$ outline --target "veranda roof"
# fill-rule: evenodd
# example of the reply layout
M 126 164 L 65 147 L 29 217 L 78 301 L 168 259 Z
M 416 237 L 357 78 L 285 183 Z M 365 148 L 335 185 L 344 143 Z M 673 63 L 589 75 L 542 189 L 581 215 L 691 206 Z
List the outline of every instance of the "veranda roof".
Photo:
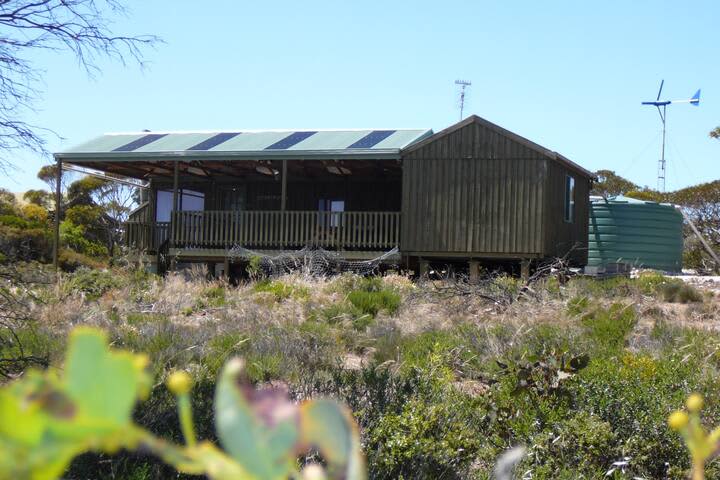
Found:
M 187 160 L 216 159 L 230 160 L 237 159 L 345 159 L 400 158 L 400 150 L 431 135 L 432 129 L 367 129 L 363 130 L 280 130 L 201 132 L 154 132 L 116 133 L 106 134 L 54 155 L 57 158 L 74 163 L 106 161 L 125 161 L 161 159 L 166 160 L 170 157 L 191 157 Z

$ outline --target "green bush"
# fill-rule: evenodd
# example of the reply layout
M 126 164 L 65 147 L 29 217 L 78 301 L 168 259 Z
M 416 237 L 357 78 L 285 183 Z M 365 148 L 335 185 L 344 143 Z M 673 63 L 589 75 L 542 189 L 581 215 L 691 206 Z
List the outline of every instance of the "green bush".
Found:
M 104 257 L 109 254 L 105 246 L 87 239 L 85 226 L 73 224 L 70 220 L 64 220 L 60 226 L 60 239 L 62 244 L 67 246 L 82 254 L 97 257 Z
M 581 320 L 584 325 L 589 329 L 589 335 L 595 344 L 598 351 L 605 354 L 613 354 L 625 345 L 626 338 L 631 331 L 637 320 L 637 315 L 633 304 L 627 305 L 616 303 L 607 308 L 597 307 L 584 315 Z
M 0 215 L 0 225 L 6 226 L 19 229 L 26 229 L 31 228 L 31 222 L 15 215 Z
M 77 270 L 68 277 L 65 287 L 68 291 L 72 292 L 83 293 L 88 300 L 95 300 L 111 289 L 120 287 L 122 284 L 117 275 L 113 272 L 105 270 L 91 269 L 83 267 Z
M 271 293 L 278 302 L 285 300 L 291 297 L 300 300 L 306 300 L 309 296 L 309 291 L 306 287 L 294 285 L 278 280 L 266 280 L 268 279 L 256 282 L 253 286 L 253 290 L 256 292 L 264 292 Z
M 226 288 L 222 285 L 217 285 L 206 288 L 196 302 L 195 308 L 199 309 L 208 308 L 217 308 L 226 305 Z
M 386 311 L 389 315 L 394 315 L 399 308 L 401 301 L 400 296 L 396 293 L 387 289 L 383 289 L 378 291 L 374 291 L 356 290 L 348 294 L 348 301 L 362 313 L 375 317 L 381 311 Z
M 80 268 L 93 269 L 101 269 L 106 267 L 106 264 L 96 258 L 92 258 L 88 256 L 70 249 L 65 248 L 61 248 L 59 254 L 59 265 L 62 270 L 68 272 L 74 272 Z
M 612 463 L 622 457 L 622 452 L 617 447 L 615 435 L 610 424 L 588 412 L 580 411 L 569 418 L 552 425 L 533 437 L 529 449 L 532 453 L 520 468 L 530 470 L 534 478 L 564 478 L 568 479 L 585 478 L 602 478 Z
M 677 280 L 663 285 L 659 288 L 664 301 L 672 303 L 691 303 L 702 302 L 703 298 L 700 292 L 692 286 L 687 284 L 681 280 Z
M 680 437 L 669 430 L 666 425 L 668 415 L 682 402 L 689 391 L 702 390 L 702 378 L 697 364 L 692 362 L 681 362 L 681 356 L 669 353 L 664 360 L 649 360 L 641 355 L 629 355 L 621 359 L 593 360 L 588 368 L 578 375 L 574 392 L 576 404 L 584 410 L 594 413 L 600 420 L 609 424 L 616 438 L 614 444 L 615 456 L 632 456 L 628 477 L 668 478 L 669 467 L 684 470 L 688 465 L 687 457 L 682 448 Z M 717 412 L 714 419 L 713 423 L 717 423 Z M 680 475 L 671 478 L 684 478 Z

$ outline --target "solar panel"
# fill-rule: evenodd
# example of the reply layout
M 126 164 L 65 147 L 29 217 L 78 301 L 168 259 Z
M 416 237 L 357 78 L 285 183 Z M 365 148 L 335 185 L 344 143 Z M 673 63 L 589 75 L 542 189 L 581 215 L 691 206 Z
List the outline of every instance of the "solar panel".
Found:
M 354 149 L 371 148 L 382 141 L 387 138 L 391 135 L 397 131 L 395 130 L 375 130 L 370 133 L 357 141 L 348 147 L 348 149 Z
M 113 151 L 118 152 L 130 152 L 149 144 L 163 137 L 167 136 L 167 134 L 149 134 L 142 137 L 131 142 L 114 149 Z
M 278 150 L 287 149 L 308 138 L 318 132 L 315 131 L 307 131 L 305 132 L 295 132 L 282 139 L 271 145 L 265 148 L 265 150 Z
M 187 149 L 189 150 L 200 151 L 208 150 L 218 145 L 239 135 L 239 131 L 234 133 L 220 133 L 209 138 Z

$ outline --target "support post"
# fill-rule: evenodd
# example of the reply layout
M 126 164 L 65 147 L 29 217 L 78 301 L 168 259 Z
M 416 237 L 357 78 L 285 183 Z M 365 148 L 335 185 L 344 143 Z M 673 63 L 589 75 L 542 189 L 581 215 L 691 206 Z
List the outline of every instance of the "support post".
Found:
M 479 280 L 479 269 L 480 265 L 479 261 L 475 260 L 470 260 L 468 263 L 468 267 L 469 271 L 468 276 L 469 283 L 473 284 L 477 284 Z
M 521 275 L 521 279 L 523 282 L 527 282 L 529 280 L 530 276 L 530 260 L 528 259 L 524 259 L 520 261 Z
M 179 177 L 179 161 L 176 160 L 174 164 L 173 177 L 173 197 L 171 213 L 170 236 L 170 245 L 174 247 L 175 246 L 176 216 L 176 212 L 178 208 L 178 199 Z
M 286 211 L 287 195 L 287 159 L 283 159 L 282 162 L 281 185 L 281 211 Z
M 56 181 L 55 204 L 54 229 L 53 258 L 53 265 L 56 271 L 59 269 L 59 253 L 60 231 L 60 221 L 62 197 L 61 187 L 62 171 L 62 160 L 58 157 L 56 160 Z
M 223 277 L 225 281 L 229 283 L 230 281 L 230 259 L 227 255 L 224 259 L 223 268 Z
M 174 165 L 173 176 L 173 200 L 172 211 L 176 211 L 178 206 L 178 202 L 179 194 L 178 196 L 179 180 L 179 161 L 175 161 Z
M 419 273 L 420 277 L 425 277 L 428 275 L 429 271 L 429 263 L 428 261 L 423 259 L 419 259 L 418 266 L 419 264 Z

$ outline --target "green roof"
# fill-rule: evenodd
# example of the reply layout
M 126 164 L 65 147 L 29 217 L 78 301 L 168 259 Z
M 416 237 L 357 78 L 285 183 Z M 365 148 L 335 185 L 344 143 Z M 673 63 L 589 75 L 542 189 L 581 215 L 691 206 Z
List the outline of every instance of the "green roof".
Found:
M 362 130 L 277 130 L 255 131 L 187 132 L 152 132 L 148 131 L 129 133 L 106 134 L 64 151 L 55 154 L 57 158 L 73 161 L 127 160 L 148 158 L 188 156 L 199 158 L 208 157 L 214 158 L 221 157 L 230 159 L 255 158 L 398 158 L 402 149 L 431 135 L 432 129 L 366 129 Z

